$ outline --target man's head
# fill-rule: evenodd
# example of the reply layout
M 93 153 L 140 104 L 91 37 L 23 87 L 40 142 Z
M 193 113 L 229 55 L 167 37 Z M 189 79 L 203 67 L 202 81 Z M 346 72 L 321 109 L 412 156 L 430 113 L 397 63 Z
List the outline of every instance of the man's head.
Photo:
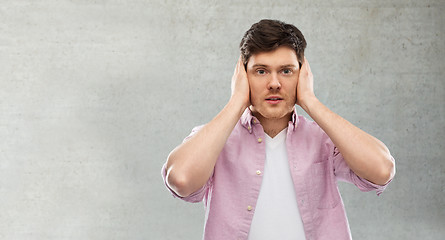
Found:
M 281 46 L 286 46 L 294 49 L 300 66 L 302 65 L 304 58 L 304 51 L 307 45 L 304 37 L 300 30 L 293 25 L 276 20 L 264 19 L 252 25 L 250 29 L 246 31 L 246 32 L 240 43 L 240 49 L 243 62 L 245 67 L 247 65 L 248 61 L 252 55 L 261 52 L 269 52 Z
M 306 42 L 302 34 L 295 26 L 274 20 L 263 20 L 254 24 L 245 34 L 241 42 L 240 47 L 242 58 L 246 71 L 250 89 L 250 108 L 252 112 L 261 122 L 271 120 L 287 123 L 290 117 L 296 101 L 297 87 L 299 76 L 299 71 L 304 61 L 304 50 L 306 46 Z

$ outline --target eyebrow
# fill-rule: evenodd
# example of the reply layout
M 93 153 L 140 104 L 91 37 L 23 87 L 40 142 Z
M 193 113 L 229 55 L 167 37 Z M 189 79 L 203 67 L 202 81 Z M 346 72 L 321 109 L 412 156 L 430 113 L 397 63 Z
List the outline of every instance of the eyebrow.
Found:
M 285 64 L 287 65 L 282 65 L 278 67 L 280 68 L 296 68 L 298 67 L 292 64 Z M 263 64 L 255 64 L 251 67 L 253 68 L 258 67 L 262 67 L 267 68 L 270 66 Z

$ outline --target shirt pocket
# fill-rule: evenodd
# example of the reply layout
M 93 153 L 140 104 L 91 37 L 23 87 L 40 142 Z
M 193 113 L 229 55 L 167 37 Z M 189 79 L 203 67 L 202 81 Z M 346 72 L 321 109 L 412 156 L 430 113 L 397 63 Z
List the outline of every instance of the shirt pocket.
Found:
M 324 161 L 322 162 L 314 163 L 311 167 L 311 179 L 312 179 L 310 188 L 311 190 L 311 199 L 317 208 L 322 209 L 327 209 L 336 207 L 340 200 L 340 197 L 338 192 L 336 183 L 334 178 L 333 171 L 330 170 L 329 165 L 329 161 Z

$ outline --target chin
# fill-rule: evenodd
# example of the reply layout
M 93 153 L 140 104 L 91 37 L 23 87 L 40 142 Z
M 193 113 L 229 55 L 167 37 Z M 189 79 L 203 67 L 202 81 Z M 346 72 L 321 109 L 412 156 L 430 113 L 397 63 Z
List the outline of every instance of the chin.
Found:
M 284 109 L 282 109 L 272 110 L 267 109 L 263 111 L 261 110 L 255 112 L 260 115 L 264 118 L 269 119 L 277 119 L 277 120 L 287 116 L 285 115 L 287 115 L 293 111 L 287 111 Z

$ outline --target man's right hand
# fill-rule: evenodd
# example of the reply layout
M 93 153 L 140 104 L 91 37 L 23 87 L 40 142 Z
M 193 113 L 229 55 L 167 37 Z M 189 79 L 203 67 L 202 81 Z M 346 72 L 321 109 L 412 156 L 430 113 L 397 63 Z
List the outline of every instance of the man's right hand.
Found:
M 246 71 L 243 64 L 242 57 L 240 56 L 236 65 L 232 79 L 231 86 L 232 93 L 231 98 L 232 99 L 242 104 L 243 108 L 244 109 L 250 106 L 251 105 L 250 100 L 250 89 Z

